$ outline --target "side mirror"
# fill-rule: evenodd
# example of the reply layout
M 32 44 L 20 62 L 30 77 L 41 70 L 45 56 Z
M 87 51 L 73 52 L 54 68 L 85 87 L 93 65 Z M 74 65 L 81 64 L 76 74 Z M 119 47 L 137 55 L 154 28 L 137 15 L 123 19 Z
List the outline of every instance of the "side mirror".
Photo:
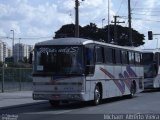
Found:
M 33 53 L 31 52 L 30 51 L 29 58 L 29 64 L 32 64 Z

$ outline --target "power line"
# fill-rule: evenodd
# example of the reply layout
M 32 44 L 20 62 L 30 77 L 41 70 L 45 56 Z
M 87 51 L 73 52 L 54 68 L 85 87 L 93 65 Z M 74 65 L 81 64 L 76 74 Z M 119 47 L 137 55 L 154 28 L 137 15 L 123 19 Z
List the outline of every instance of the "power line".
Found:
M 136 9 L 138 10 L 134 9 L 134 11 L 145 12 L 160 12 L 160 10 L 148 9 Z
M 53 36 L 48 36 L 46 37 L 19 37 L 22 39 L 38 39 L 49 38 L 53 38 Z M 16 38 L 14 39 L 18 39 L 20 38 Z
M 120 2 L 122 3 L 120 6 L 116 14 L 120 13 L 120 9 L 121 10 L 121 14 L 119 14 L 121 17 L 121 19 L 123 15 L 124 16 L 127 14 L 126 11 L 127 13 L 126 9 L 128 9 L 128 5 L 127 4 L 128 0 L 124 0 Z M 125 19 L 124 18 L 125 23 L 124 27 L 125 25 L 127 28 L 128 22 L 127 21 L 129 20 Z M 123 9 L 121 9 L 122 5 L 123 3 Z M 125 5 L 124 6 L 124 4 L 125 4 Z
M 139 20 L 144 21 L 148 22 L 146 21 L 151 22 L 160 22 L 160 20 L 154 20 L 148 19 L 136 18 L 131 18 L 134 20 Z M 124 19 L 128 19 L 129 18 L 123 17 Z
M 145 19 L 145 20 L 141 18 L 132 18 L 135 20 L 139 20 L 144 21 L 148 22 L 146 21 L 151 22 L 160 22 L 160 20 L 155 20 Z
M 15 39 L 20 39 L 18 38 L 25 39 L 42 39 L 49 38 L 53 38 L 53 36 L 45 36 L 41 37 L 17 37 L 19 38 L 15 37 Z M 5 36 L 0 36 L 0 39 L 13 39 L 11 37 Z
M 121 16 L 124 16 L 126 13 L 125 14 L 126 10 L 127 8 L 128 10 L 127 5 L 128 4 L 124 5 L 126 3 L 127 3 L 127 0 L 126 1 L 124 0 L 123 1 L 124 4 L 123 5 L 123 9 L 122 10 L 124 11 L 121 11 Z
M 160 8 L 147 7 L 144 8 L 140 7 L 136 7 L 133 9 L 137 10 L 146 9 L 160 9 Z
M 125 0 L 121 0 L 120 6 L 119 7 L 116 13 L 116 16 L 118 14 L 124 1 Z
M 136 0 L 134 7 L 132 8 L 132 12 L 133 11 L 138 3 L 138 0 Z
M 153 15 L 145 14 L 137 13 L 133 13 L 131 14 L 138 15 L 142 15 L 149 16 L 153 16 L 158 17 L 160 15 Z

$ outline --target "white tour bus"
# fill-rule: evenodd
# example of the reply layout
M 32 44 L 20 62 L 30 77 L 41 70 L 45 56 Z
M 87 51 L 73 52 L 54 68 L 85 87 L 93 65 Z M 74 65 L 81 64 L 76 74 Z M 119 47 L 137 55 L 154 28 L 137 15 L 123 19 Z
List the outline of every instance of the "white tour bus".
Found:
M 128 47 L 122 47 L 115 45 L 98 42 L 86 39 L 76 38 L 60 38 L 56 39 L 42 42 L 36 44 L 34 50 L 34 57 L 33 80 L 34 89 L 33 92 L 33 100 L 49 100 L 51 105 L 58 105 L 62 101 L 92 101 L 96 105 L 100 103 L 102 99 L 107 98 L 120 96 L 127 95 L 131 97 L 136 93 L 143 91 L 143 66 L 139 63 L 141 63 L 141 53 Z
M 160 88 L 160 65 L 159 67 L 160 63 L 160 51 L 155 49 L 146 49 L 142 50 L 142 62 L 144 66 L 144 87 L 145 89 Z

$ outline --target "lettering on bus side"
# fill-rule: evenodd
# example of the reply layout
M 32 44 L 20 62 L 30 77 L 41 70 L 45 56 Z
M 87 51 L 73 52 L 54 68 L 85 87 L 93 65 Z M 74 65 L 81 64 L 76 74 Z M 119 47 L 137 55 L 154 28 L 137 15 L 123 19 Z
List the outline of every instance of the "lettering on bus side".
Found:
M 39 48 L 39 53 L 46 53 L 47 52 L 54 53 L 58 52 L 59 53 L 77 53 L 79 49 L 78 47 L 66 47 L 62 49 L 48 48 L 41 47 L 43 48 Z

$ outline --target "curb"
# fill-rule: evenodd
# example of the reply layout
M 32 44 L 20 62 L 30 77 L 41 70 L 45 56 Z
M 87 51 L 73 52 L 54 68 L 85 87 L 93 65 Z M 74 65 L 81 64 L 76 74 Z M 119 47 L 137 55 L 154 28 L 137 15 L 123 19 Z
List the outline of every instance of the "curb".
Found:
M 7 106 L 3 107 L 0 107 L 0 110 L 2 110 L 14 108 L 22 107 L 35 105 L 48 103 L 48 101 L 41 101 L 39 102 L 27 103 L 16 105 Z

